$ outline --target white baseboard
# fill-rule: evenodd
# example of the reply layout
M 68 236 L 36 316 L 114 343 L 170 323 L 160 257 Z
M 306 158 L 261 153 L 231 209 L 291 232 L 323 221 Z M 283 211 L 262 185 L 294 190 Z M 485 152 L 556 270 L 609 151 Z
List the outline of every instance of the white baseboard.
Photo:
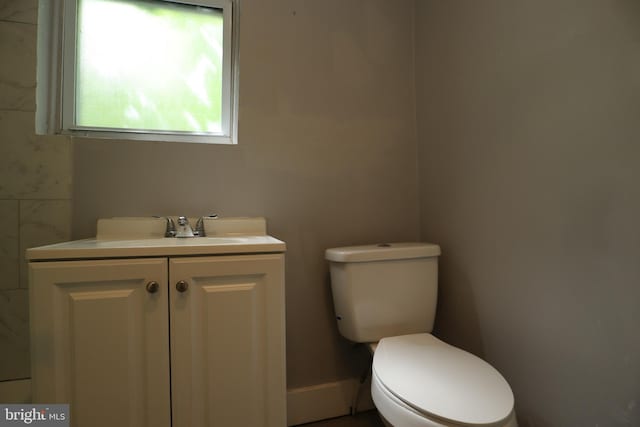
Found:
M 0 403 L 10 404 L 31 403 L 31 380 L 29 379 L 5 381 L 0 382 Z
M 292 426 L 321 420 L 350 414 L 353 399 L 359 382 L 356 378 L 287 390 L 287 425 Z M 31 379 L 7 381 L 0 382 L 0 403 L 8 404 L 13 403 L 31 403 Z M 370 381 L 367 381 L 361 389 L 357 407 L 358 412 L 374 409 L 370 393 Z
M 287 425 L 292 426 L 350 414 L 353 401 L 359 381 L 356 378 L 287 390 Z M 374 408 L 370 393 L 370 382 L 368 381 L 362 386 L 357 407 L 358 412 Z

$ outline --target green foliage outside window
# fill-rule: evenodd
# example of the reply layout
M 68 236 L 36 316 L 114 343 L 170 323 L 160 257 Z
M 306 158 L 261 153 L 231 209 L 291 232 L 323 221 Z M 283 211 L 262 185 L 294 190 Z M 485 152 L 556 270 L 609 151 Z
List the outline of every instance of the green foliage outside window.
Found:
M 76 122 L 78 126 L 119 129 L 133 129 L 163 131 L 207 132 L 221 132 L 223 25 L 221 10 L 154 0 L 80 0 L 79 5 L 76 68 Z

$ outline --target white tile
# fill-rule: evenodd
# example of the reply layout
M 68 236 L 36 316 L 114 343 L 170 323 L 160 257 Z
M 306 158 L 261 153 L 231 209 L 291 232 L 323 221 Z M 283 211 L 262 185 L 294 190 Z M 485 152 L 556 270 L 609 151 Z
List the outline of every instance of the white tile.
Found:
M 72 171 L 71 154 L 71 143 L 68 137 L 54 136 L 35 136 L 34 125 L 35 116 L 33 112 L 0 111 L 0 178 L 0 199 L 69 199 L 71 194 L 71 175 Z
M 24 289 L 18 290 L 6 290 L 0 291 L 0 350 L 0 381 L 12 379 L 26 378 L 30 376 L 29 333 L 28 292 Z
M 36 36 L 37 31 L 35 25 L 0 21 L 0 58 L 2 58 L 2 66 L 0 66 L 0 110 L 35 111 L 36 65 L 36 51 L 37 47 Z
M 19 204 L 18 200 L 0 200 L 0 224 L 3 224 L 0 228 L 0 272 L 2 275 L 0 281 L 0 289 L 15 289 L 19 287 Z
M 21 261 L 20 282 L 22 287 L 28 287 L 27 264 L 25 258 L 25 252 L 28 248 L 70 240 L 71 200 L 22 200 L 20 204 L 20 255 Z
M 0 21 L 9 21 L 36 24 L 37 20 L 37 0 L 0 0 Z

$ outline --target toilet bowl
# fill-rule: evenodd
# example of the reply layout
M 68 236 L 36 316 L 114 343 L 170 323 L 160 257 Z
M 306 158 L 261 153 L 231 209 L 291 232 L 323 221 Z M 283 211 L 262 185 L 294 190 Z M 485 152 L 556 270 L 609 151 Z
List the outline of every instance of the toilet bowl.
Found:
M 497 370 L 480 358 L 446 343 L 431 335 L 435 317 L 437 297 L 437 260 L 441 250 L 438 245 L 422 243 L 386 243 L 380 244 L 326 249 L 325 256 L 330 263 L 331 284 L 338 329 L 344 337 L 354 342 L 369 343 L 374 353 L 372 371 L 372 398 L 385 423 L 394 427 L 517 427 L 513 394 L 507 382 Z
M 430 334 L 422 333 L 381 339 L 374 354 L 371 391 L 373 400 L 381 416 L 387 425 L 399 427 L 517 427 L 514 411 L 514 399 L 510 387 L 497 370 L 478 357 L 443 342 Z

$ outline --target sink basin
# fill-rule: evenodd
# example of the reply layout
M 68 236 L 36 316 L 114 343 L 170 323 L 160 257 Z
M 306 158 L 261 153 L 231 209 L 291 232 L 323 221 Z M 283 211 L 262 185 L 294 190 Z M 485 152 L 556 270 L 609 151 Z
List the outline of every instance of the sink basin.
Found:
M 110 218 L 98 219 L 96 240 L 119 240 L 163 238 L 166 230 L 166 218 L 148 217 L 116 217 Z M 266 222 L 264 218 L 258 217 L 239 217 L 217 218 L 204 217 L 205 238 L 215 237 L 244 236 L 251 236 L 266 235 Z M 195 228 L 198 218 L 189 218 L 190 225 Z M 172 218 L 177 224 L 177 217 Z M 200 236 L 194 239 L 202 239 Z
M 96 238 L 73 241 L 27 249 L 27 259 L 32 261 L 58 259 L 116 258 L 150 256 L 211 255 L 274 253 L 286 251 L 285 243 L 266 234 L 266 221 L 262 218 L 230 218 L 205 220 L 205 237 L 182 238 L 164 237 L 166 222 L 163 218 L 119 217 L 98 220 L 98 232 Z

